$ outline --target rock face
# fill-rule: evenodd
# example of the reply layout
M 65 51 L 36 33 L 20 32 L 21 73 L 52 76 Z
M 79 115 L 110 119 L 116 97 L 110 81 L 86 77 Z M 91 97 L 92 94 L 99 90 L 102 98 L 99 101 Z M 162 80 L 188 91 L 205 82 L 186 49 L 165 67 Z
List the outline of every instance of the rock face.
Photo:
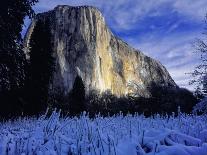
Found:
M 93 90 L 98 90 L 102 92 L 109 90 L 114 94 L 119 96 L 131 93 L 130 94 L 146 97 L 150 96 L 149 88 L 152 83 L 162 86 L 169 87 L 173 87 L 177 88 L 177 86 L 164 66 L 157 61 L 145 55 L 141 52 L 131 47 L 120 39 L 113 35 L 113 34 L 106 25 L 103 17 L 99 10 L 93 7 L 82 7 L 58 6 L 53 10 L 45 13 L 38 14 L 31 24 L 26 36 L 25 43 L 25 51 L 29 52 L 28 47 L 31 35 L 35 26 L 36 20 L 49 20 L 51 29 L 52 39 L 52 46 L 54 50 L 53 56 L 56 58 L 56 68 L 54 74 L 53 82 L 51 84 L 51 89 L 60 88 L 66 94 L 72 89 L 74 81 L 78 74 L 84 82 L 87 93 Z

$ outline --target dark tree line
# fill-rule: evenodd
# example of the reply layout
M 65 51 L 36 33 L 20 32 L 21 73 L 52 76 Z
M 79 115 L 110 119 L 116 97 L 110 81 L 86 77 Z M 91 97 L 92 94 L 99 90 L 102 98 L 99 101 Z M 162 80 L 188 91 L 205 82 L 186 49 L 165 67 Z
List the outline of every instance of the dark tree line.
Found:
M 32 7 L 38 0 L 2 0 L 0 3 L 0 105 L 1 109 L 0 111 L 0 115 L 9 116 L 9 115 L 13 116 L 21 111 L 22 97 L 22 90 L 24 86 L 26 61 L 24 53 L 22 49 L 22 41 L 21 34 L 22 28 L 24 21 L 25 16 L 33 17 L 34 13 Z
M 124 114 L 128 113 L 132 114 L 136 113 L 143 114 L 146 116 L 150 116 L 156 114 L 172 114 L 172 112 L 177 113 L 178 109 L 179 106 L 181 110 L 181 112 L 190 113 L 191 113 L 192 109 L 195 104 L 197 100 L 196 99 L 191 92 L 185 89 L 179 88 L 170 88 L 152 84 L 152 86 L 148 89 L 151 93 L 151 97 L 146 98 L 144 97 L 126 96 L 118 97 L 114 95 L 109 91 L 102 93 L 104 94 L 99 94 L 99 92 L 95 91 L 91 91 L 90 95 L 88 95 L 86 99 L 87 109 L 91 116 L 93 116 L 96 114 L 100 113 L 105 116 L 110 115 L 118 114 L 120 111 Z
M 4 0 L 0 2 L 0 73 L 0 117 L 14 117 L 23 114 L 23 113 L 29 115 L 37 114 L 43 111 L 48 107 L 51 107 L 51 103 L 49 99 L 49 88 L 53 78 L 52 77 L 55 65 L 55 60 L 52 56 L 53 52 L 51 44 L 51 40 L 50 25 L 48 20 L 38 20 L 31 36 L 30 43 L 30 51 L 29 55 L 30 59 L 26 60 L 25 54 L 23 50 L 23 40 L 21 35 L 22 27 L 24 23 L 24 19 L 27 15 L 32 19 L 35 15 L 32 6 L 39 0 Z M 72 114 L 80 113 L 84 108 L 85 91 L 82 79 L 78 76 L 75 81 L 74 86 L 67 99 L 68 105 L 64 108 Z

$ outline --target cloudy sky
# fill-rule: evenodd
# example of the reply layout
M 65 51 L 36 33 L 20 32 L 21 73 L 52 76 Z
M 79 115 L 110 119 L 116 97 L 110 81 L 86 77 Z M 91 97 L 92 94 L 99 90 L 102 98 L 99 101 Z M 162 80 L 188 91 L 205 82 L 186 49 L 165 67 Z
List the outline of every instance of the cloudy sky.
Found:
M 160 61 L 168 70 L 175 81 L 179 86 L 188 88 L 192 90 L 192 86 L 188 85 L 190 77 L 187 73 L 191 72 L 198 62 L 198 55 L 192 52 L 196 50 L 192 46 L 196 38 L 200 38 L 204 29 L 204 18 L 207 11 L 207 0 L 135 0 L 39 0 L 40 2 L 34 6 L 36 13 L 43 12 L 53 9 L 57 5 L 63 4 L 66 5 L 90 5 L 98 7 L 101 11 L 106 19 L 107 24 L 115 34 L 134 47 L 140 50 L 146 54 Z M 25 25 L 28 26 L 28 20 Z

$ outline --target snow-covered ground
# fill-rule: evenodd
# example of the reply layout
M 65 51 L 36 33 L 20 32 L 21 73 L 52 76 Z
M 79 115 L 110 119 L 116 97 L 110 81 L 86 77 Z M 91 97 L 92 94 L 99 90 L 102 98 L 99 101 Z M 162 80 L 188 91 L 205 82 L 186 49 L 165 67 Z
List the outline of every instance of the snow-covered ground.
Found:
M 0 155 L 207 155 L 207 116 L 180 115 L 177 117 L 161 117 L 157 115 L 151 118 L 146 118 L 143 116 L 137 115 L 133 116 L 129 115 L 125 117 L 121 114 L 113 117 L 107 117 L 105 118 L 98 116 L 93 120 L 84 115 L 79 118 L 60 118 L 60 113 L 54 112 L 49 118 L 41 117 L 37 119 L 33 118 L 22 118 L 15 121 L 6 122 L 0 124 Z

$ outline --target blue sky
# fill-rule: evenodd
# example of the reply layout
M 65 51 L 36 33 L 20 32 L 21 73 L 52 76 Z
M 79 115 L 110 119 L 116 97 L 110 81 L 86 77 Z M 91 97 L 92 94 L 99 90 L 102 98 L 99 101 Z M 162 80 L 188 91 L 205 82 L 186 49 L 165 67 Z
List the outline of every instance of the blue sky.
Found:
M 135 0 L 39 0 L 39 3 L 34 6 L 35 13 L 44 12 L 52 9 L 57 5 L 87 5 L 95 6 L 100 9 L 106 19 L 108 25 L 114 33 L 132 46 L 140 50 L 147 55 L 160 61 L 168 70 L 175 81 L 178 85 L 193 90 L 192 86 L 187 85 L 191 77 L 187 73 L 191 72 L 198 62 L 198 55 L 192 52 L 196 50 L 192 46 L 196 38 L 200 38 L 204 29 L 204 18 L 207 11 L 207 0 Z M 29 22 L 27 19 L 24 29 L 27 28 Z

